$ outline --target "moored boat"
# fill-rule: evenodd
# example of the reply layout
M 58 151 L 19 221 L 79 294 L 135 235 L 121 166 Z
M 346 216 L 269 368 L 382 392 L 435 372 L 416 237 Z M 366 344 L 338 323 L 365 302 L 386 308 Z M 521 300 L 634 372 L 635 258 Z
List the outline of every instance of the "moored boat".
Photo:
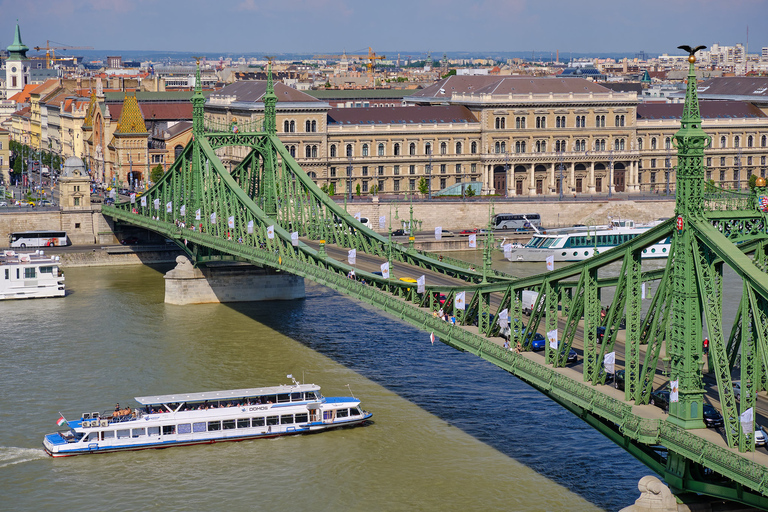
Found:
M 353 397 L 322 397 L 319 386 L 312 384 L 301 384 L 293 379 L 293 384 L 270 387 L 183 394 L 135 397 L 139 406 L 135 408 L 116 406 L 115 411 L 83 413 L 78 420 L 68 421 L 62 416 L 57 423 L 66 428 L 44 436 L 43 445 L 46 452 L 54 457 L 178 446 L 273 437 L 316 432 L 335 428 L 359 425 L 369 420 L 373 414 L 361 409 L 359 400 Z
M 0 300 L 7 299 L 42 298 L 65 296 L 64 275 L 60 272 L 58 257 L 45 256 L 41 250 L 29 253 L 17 253 L 12 250 L 5 250 L 0 256 Z

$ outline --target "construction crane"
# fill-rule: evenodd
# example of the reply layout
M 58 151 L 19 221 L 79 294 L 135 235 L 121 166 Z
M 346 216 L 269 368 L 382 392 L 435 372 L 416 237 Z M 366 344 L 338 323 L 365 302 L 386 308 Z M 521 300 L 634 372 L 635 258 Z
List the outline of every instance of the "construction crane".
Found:
M 90 46 L 68 46 L 64 45 L 60 46 L 50 46 L 50 43 L 53 42 L 60 45 L 63 43 L 56 43 L 56 42 L 47 40 L 45 47 L 37 46 L 33 47 L 36 51 L 40 51 L 45 50 L 46 54 L 46 68 L 50 68 L 53 62 L 60 60 L 72 60 L 68 58 L 63 58 L 57 59 L 55 55 L 55 50 L 89 49 L 94 49 Z
M 369 81 L 373 82 L 373 68 L 374 70 L 376 60 L 382 60 L 386 58 L 384 55 L 377 55 L 370 46 L 368 49 L 368 54 L 358 55 L 344 53 L 341 55 L 317 55 L 313 57 L 316 59 L 351 59 L 368 60 L 366 64 Z

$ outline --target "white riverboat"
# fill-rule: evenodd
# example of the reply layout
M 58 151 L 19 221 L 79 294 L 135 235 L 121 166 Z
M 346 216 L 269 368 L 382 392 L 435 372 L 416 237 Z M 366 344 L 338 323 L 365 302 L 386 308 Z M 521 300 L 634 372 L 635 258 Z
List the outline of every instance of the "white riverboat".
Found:
M 501 243 L 500 248 L 509 261 L 522 261 L 545 262 L 551 255 L 555 261 L 565 262 L 570 261 L 581 261 L 625 243 L 644 233 L 649 229 L 659 224 L 661 221 L 643 225 L 637 225 L 631 220 L 624 220 L 612 219 L 609 226 L 599 226 L 589 229 L 583 227 L 558 230 L 550 230 L 546 233 L 540 232 L 534 235 L 526 245 Z M 642 251 L 641 258 L 666 258 L 670 250 L 671 240 L 668 236 Z
M 0 300 L 7 299 L 38 298 L 56 297 L 65 296 L 64 275 L 60 272 L 58 258 L 46 256 L 41 250 L 30 253 L 17 253 L 11 250 L 5 250 L 0 256 Z
M 358 425 L 368 421 L 372 414 L 363 410 L 358 399 L 351 397 L 323 397 L 317 385 L 299 383 L 289 375 L 294 384 L 271 387 L 169 395 L 136 397 L 137 408 L 122 408 L 116 406 L 114 411 L 84 413 L 78 420 L 66 421 L 62 415 L 57 423 L 67 428 L 45 435 L 43 442 L 44 450 L 53 457 L 180 446 L 273 437 L 316 432 L 336 428 Z

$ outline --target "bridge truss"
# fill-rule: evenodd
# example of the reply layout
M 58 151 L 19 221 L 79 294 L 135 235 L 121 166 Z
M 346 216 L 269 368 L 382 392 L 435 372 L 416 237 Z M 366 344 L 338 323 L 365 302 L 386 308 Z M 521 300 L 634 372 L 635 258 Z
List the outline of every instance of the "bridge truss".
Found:
M 193 139 L 166 174 L 141 196 L 101 210 L 116 221 L 147 228 L 175 241 L 197 265 L 230 258 L 306 277 L 381 308 L 418 327 L 435 332 L 444 343 L 474 353 L 520 377 L 586 421 L 665 478 L 673 489 L 710 495 L 768 509 L 768 469 L 742 455 L 754 450 L 754 419 L 742 424 L 741 413 L 756 407 L 755 393 L 768 390 L 768 227 L 765 214 L 768 192 L 765 181 L 758 178 L 755 189 L 747 194 L 705 186 L 703 156 L 710 140 L 701 128 L 693 58 L 691 54 L 686 99 L 680 131 L 674 136 L 678 152 L 676 217 L 619 246 L 584 261 L 523 280 L 490 269 L 490 257 L 480 273 L 463 261 L 447 260 L 396 243 L 361 224 L 322 192 L 301 169 L 276 135 L 276 102 L 270 70 L 262 119 L 228 123 L 206 118 L 198 71 L 193 104 Z M 327 255 L 326 245 L 346 248 L 377 257 L 391 266 L 406 264 L 456 279 L 453 286 L 426 285 L 423 293 L 414 285 L 357 269 L 357 281 L 346 277 L 356 267 Z M 696 434 L 703 428 L 705 358 L 714 377 L 725 423 L 722 446 Z M 561 331 L 556 347 L 545 343 L 544 365 L 501 346 L 497 339 L 504 310 L 509 313 L 511 343 L 530 351 L 532 335 L 541 327 L 546 332 Z M 624 401 L 604 393 L 598 385 L 606 383 L 605 356 L 613 352 L 624 329 L 625 373 Z M 668 417 L 663 421 L 644 412 L 659 377 L 676 385 L 678 399 L 670 404 Z M 744 286 L 729 333 L 724 330 L 723 278 L 729 267 Z M 578 334 L 582 338 L 584 363 L 581 382 L 560 371 Z M 669 239 L 671 248 L 665 268 L 646 269 L 641 254 L 662 239 Z M 250 153 L 230 173 L 216 154 L 224 146 L 250 147 Z M 539 292 L 526 329 L 523 325 L 522 292 L 528 290 Z M 433 316 L 438 306 L 458 318 L 455 326 Z M 738 402 L 731 381 L 737 373 L 742 383 Z M 601 305 L 612 292 L 607 316 L 601 319 Z M 643 295 L 653 287 L 656 292 L 643 308 Z M 467 304 L 461 309 L 456 298 L 463 292 Z M 705 355 L 702 339 L 709 338 L 709 353 Z M 598 327 L 606 328 L 602 342 L 598 339 Z M 493 247 L 493 235 L 485 243 Z

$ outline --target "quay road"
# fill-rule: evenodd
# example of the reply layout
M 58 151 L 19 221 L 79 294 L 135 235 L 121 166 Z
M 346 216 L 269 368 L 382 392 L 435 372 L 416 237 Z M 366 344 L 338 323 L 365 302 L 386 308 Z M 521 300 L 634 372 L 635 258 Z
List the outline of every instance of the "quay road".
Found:
M 443 286 L 462 286 L 464 281 L 401 262 L 392 262 L 394 280 L 405 277 L 416 279 L 424 274 L 428 284 Z M 579 356 L 577 362 L 555 370 L 579 382 L 583 382 L 583 359 L 584 339 L 583 320 L 577 328 L 572 347 Z M 384 258 L 357 252 L 355 268 L 369 272 L 380 271 L 380 265 L 385 262 Z M 719 412 L 721 409 L 714 375 L 704 374 L 706 402 L 712 404 Z M 722 447 L 727 447 L 722 428 L 712 429 L 707 428 L 694 431 L 697 435 Z M 634 414 L 647 418 L 662 419 L 668 415 L 658 407 L 651 405 L 634 405 L 632 409 Z M 768 426 L 768 397 L 763 393 L 759 393 L 756 405 L 756 424 Z M 623 369 L 625 361 L 625 330 L 619 330 L 614 346 L 617 370 Z M 325 249 L 327 254 L 336 260 L 346 262 L 349 248 L 326 244 Z M 624 391 L 619 390 L 612 383 L 601 385 L 601 392 L 624 402 Z M 669 380 L 659 362 L 654 380 L 654 390 L 665 386 Z M 754 456 L 754 461 L 768 467 L 768 445 L 757 449 Z M 524 352 L 523 356 L 544 365 L 544 351 L 539 352 Z M 491 296 L 491 311 L 496 310 L 501 302 L 501 294 L 494 292 Z M 566 318 L 558 317 L 558 332 L 565 332 Z M 316 249 L 319 248 L 319 242 L 302 238 L 302 242 Z M 640 361 L 644 361 L 647 345 L 640 345 Z M 500 336 L 489 340 L 501 346 L 504 340 Z M 478 333 L 478 328 L 474 326 L 461 326 L 474 333 Z M 662 346 L 662 354 L 666 353 L 666 347 Z M 543 325 L 538 329 L 543 335 Z

